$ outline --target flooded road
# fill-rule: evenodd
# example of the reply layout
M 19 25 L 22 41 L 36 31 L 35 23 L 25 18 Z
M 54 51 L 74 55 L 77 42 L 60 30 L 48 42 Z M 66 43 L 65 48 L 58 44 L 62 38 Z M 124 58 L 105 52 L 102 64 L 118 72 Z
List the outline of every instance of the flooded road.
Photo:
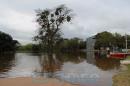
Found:
M 115 59 L 102 58 L 98 58 L 90 53 L 88 54 L 84 53 L 80 53 L 58 54 L 49 55 L 37 53 L 17 53 L 13 55 L 8 55 L 0 56 L 0 78 L 17 77 L 39 77 L 53 78 L 57 78 L 62 80 L 67 81 L 74 84 L 79 84 L 82 86 L 112 86 L 112 78 L 120 69 L 120 61 Z

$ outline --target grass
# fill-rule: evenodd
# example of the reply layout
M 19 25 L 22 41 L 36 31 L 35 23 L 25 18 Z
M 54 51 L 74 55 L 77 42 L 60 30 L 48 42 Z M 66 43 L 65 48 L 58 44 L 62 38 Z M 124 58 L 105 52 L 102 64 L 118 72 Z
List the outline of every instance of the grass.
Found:
M 127 68 L 127 70 L 121 72 L 113 77 L 113 86 L 130 86 L 130 65 L 125 65 Z
M 130 55 L 128 56 L 127 56 L 126 60 L 130 60 Z
M 130 73 L 130 64 L 128 65 L 127 66 L 128 70 L 126 71 Z

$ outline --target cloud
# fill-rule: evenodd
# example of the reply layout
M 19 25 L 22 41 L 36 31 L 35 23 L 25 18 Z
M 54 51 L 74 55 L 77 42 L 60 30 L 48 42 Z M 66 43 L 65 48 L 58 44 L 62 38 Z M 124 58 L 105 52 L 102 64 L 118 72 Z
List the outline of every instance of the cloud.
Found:
M 74 37 L 78 37 L 86 39 L 88 37 L 94 35 L 99 32 L 107 30 L 107 31 L 114 32 L 118 32 L 122 34 L 128 33 L 129 35 L 130 33 L 130 23 L 129 25 L 130 19 L 130 15 L 129 17 L 130 11 L 130 1 L 128 0 L 84 0 L 80 1 L 82 0 L 13 0 L 9 1 L 7 0 L 3 0 L 5 1 L 0 1 L 0 8 L 2 9 L 0 13 L 0 25 L 5 26 L 6 28 L 6 30 L 0 28 L 0 30 L 11 33 L 12 36 L 13 34 L 13 37 L 19 40 L 23 40 L 21 41 L 23 44 L 25 39 L 26 43 L 31 42 L 32 39 L 31 39 L 36 33 L 37 25 L 35 21 L 35 10 L 39 8 L 43 9 L 48 8 L 53 8 L 61 4 L 67 4 L 65 5 L 72 9 L 74 14 L 75 14 L 74 19 L 72 22 L 72 24 L 64 24 L 62 28 L 63 36 L 64 37 L 70 38 Z
M 20 12 L 13 9 L 7 8 L 9 9 L 4 9 L 0 15 L 0 30 L 8 33 L 12 35 L 14 39 L 19 40 L 21 43 L 26 43 L 29 42 L 27 43 L 31 42 L 32 38 L 35 33 L 37 26 L 35 22 L 35 18 L 34 15 Z M 25 42 L 24 41 L 25 39 Z

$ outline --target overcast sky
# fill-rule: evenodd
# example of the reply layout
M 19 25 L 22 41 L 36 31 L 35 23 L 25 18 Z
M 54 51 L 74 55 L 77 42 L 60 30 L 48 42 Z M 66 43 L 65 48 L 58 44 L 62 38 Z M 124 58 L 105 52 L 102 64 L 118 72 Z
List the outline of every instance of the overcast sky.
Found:
M 13 38 L 18 40 L 20 43 L 24 44 L 32 42 L 32 38 L 36 33 L 38 26 L 36 22 L 35 23 L 36 17 L 36 15 L 35 10 L 41 8 L 39 9 L 53 8 L 58 6 L 59 5 L 64 4 L 68 7 L 72 9 L 74 14 L 74 18 L 71 24 L 66 24 L 62 26 L 63 37 L 71 38 L 74 37 L 79 37 L 84 39 L 97 33 L 103 31 L 118 32 L 123 34 L 125 33 L 130 34 L 130 0 L 0 0 L 0 31 L 2 31 L 8 33 L 13 36 Z

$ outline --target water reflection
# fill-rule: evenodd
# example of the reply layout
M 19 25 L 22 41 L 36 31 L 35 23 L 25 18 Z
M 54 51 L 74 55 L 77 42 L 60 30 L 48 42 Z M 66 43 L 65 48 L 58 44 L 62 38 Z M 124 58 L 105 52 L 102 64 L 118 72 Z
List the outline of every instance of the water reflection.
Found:
M 40 58 L 39 61 L 40 59 L 41 69 L 41 74 L 42 76 L 51 77 L 55 77 L 55 73 L 58 71 L 62 70 L 63 66 L 65 62 L 71 62 L 77 64 L 85 60 L 85 57 L 84 53 L 73 54 L 69 53 L 65 54 L 61 53 L 57 53 L 59 54 L 41 54 Z
M 105 71 L 110 70 L 119 69 L 120 67 L 120 60 L 116 59 L 104 58 L 96 58 L 95 57 L 96 61 L 95 65 L 101 69 Z
M 9 71 L 14 64 L 13 60 L 15 59 L 15 54 L 2 54 L 4 55 L 0 55 L 0 73 L 6 72 Z
M 54 77 L 62 79 L 70 82 L 77 83 L 83 83 L 88 81 L 85 81 L 89 79 L 90 78 L 84 79 L 79 79 L 78 77 L 74 78 L 66 78 L 65 75 L 66 74 L 74 73 L 72 74 L 76 76 L 76 75 L 85 74 L 89 75 L 93 74 L 97 74 L 101 80 L 103 80 L 104 83 L 101 84 L 103 84 L 105 83 L 105 86 L 111 86 L 112 82 L 112 76 L 119 70 L 120 66 L 120 61 L 115 59 L 101 58 L 95 56 L 93 51 L 92 53 L 87 53 L 87 56 L 86 53 L 65 53 L 50 54 L 34 53 L 17 53 L 14 55 L 12 55 L 0 56 L 0 77 L 30 77 L 39 76 L 52 78 Z M 96 84 L 102 83 L 99 80 L 96 82 L 95 82 Z M 99 86 L 104 86 L 100 84 Z M 107 80 L 105 80 L 106 78 Z M 104 82 L 106 81 L 106 83 Z M 99 85 L 95 85 L 97 86 Z
M 57 58 L 55 54 L 48 54 L 50 55 L 46 54 L 42 54 L 40 57 L 41 71 L 41 75 L 44 76 L 52 78 L 54 76 L 54 72 L 59 71 L 57 70 L 61 70 L 62 61 L 61 60 Z
M 120 67 L 120 60 L 119 59 L 115 59 L 104 57 L 102 57 L 96 56 L 95 52 L 87 52 L 87 62 L 91 64 L 95 65 L 99 68 L 105 71 L 110 70 L 119 69 Z

